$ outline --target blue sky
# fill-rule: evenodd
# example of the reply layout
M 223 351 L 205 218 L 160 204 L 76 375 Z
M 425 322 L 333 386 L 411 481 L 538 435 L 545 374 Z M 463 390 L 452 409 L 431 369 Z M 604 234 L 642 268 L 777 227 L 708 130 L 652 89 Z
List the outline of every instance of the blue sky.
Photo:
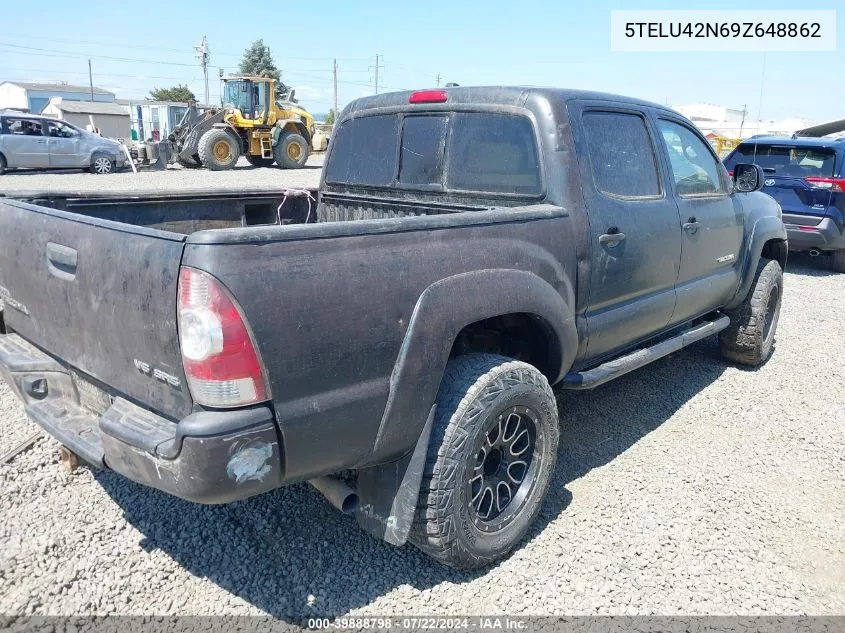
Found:
M 219 97 L 218 68 L 233 72 L 250 41 L 262 37 L 271 48 L 285 82 L 296 86 L 299 99 L 314 112 L 326 112 L 332 102 L 331 59 L 338 58 L 340 105 L 372 91 L 375 54 L 381 54 L 380 91 L 434 86 L 437 77 L 464 85 L 503 84 L 543 85 L 600 90 L 634 96 L 672 105 L 701 101 L 739 108 L 746 104 L 750 118 L 776 119 L 791 116 L 812 119 L 845 117 L 845 33 L 845 11 L 837 15 L 837 53 L 766 53 L 753 53 L 611 53 L 609 29 L 611 9 L 796 9 L 795 2 L 715 1 L 694 3 L 662 2 L 629 3 L 600 0 L 574 3 L 534 0 L 471 2 L 431 0 L 409 3 L 324 0 L 318 3 L 235 3 L 212 0 L 203 3 L 150 0 L 134 2 L 43 1 L 36 6 L 21 2 L 3 2 L 3 27 L 0 31 L 0 80 L 60 80 L 88 85 L 87 57 L 92 56 L 95 85 L 115 91 L 122 98 L 142 98 L 153 87 L 187 83 L 200 98 L 203 92 L 202 75 L 192 47 L 206 34 L 211 48 L 210 87 L 212 102 Z M 840 2 L 820 1 L 802 8 L 837 9 Z

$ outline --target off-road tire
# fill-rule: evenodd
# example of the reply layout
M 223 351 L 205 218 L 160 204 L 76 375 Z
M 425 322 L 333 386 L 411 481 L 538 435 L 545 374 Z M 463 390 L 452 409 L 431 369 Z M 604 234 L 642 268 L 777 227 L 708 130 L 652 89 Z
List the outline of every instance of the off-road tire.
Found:
M 213 128 L 201 136 L 198 146 L 198 154 L 202 165 L 210 170 L 219 171 L 232 169 L 240 157 L 241 152 L 240 139 L 235 138 L 232 133 L 223 128 Z
M 257 167 L 268 167 L 272 166 L 274 162 L 274 158 L 264 158 L 259 156 L 247 155 L 246 154 L 245 158 L 252 166 Z
M 302 135 L 292 132 L 284 132 L 280 135 L 276 144 L 273 148 L 274 160 L 279 167 L 289 169 L 295 169 L 302 168 L 305 164 L 307 160 L 309 152 L 309 147 L 307 141 Z M 298 146 L 298 150 L 295 152 L 292 146 Z
M 200 160 L 198 155 L 194 155 L 193 157 L 186 159 L 179 156 L 176 160 L 178 164 L 185 168 L 190 169 L 197 169 L 202 167 L 202 164 Z
M 831 252 L 833 270 L 840 273 L 845 273 L 845 249 L 842 249 Z M 2 169 L 0 169 L 0 173 L 2 173 Z M 0 167 L 2 167 L 1 163 Z
M 116 169 L 115 161 L 106 155 L 102 154 L 94 154 L 91 160 L 91 164 L 89 167 L 89 171 L 93 174 L 103 175 L 115 173 Z
M 539 513 L 555 467 L 559 434 L 556 402 L 546 377 L 531 365 L 505 357 L 487 354 L 469 354 L 450 361 L 440 386 L 428 453 L 415 516 L 409 536 L 411 543 L 440 562 L 461 569 L 471 569 L 483 567 L 503 557 L 517 545 Z M 530 447 L 531 461 L 522 479 L 526 486 L 522 502 L 513 507 L 510 522 L 494 532 L 484 532 L 474 523 L 470 506 L 471 481 L 477 459 L 476 442 L 482 441 L 499 418 L 516 407 L 530 409 L 536 416 L 533 426 L 535 435 Z M 520 487 L 510 500 L 519 496 Z
M 753 283 L 744 301 L 736 308 L 726 312 L 732 322 L 720 335 L 720 344 L 722 355 L 727 359 L 740 364 L 758 366 L 766 362 L 771 355 L 773 349 L 783 293 L 783 272 L 778 261 L 763 258 L 759 262 Z

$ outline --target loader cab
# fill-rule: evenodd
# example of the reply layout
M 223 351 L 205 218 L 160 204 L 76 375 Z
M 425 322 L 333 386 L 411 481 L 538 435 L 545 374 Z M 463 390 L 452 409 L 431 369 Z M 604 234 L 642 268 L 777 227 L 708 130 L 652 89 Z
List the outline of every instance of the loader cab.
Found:
M 223 101 L 224 107 L 237 109 L 244 120 L 266 123 L 270 111 L 270 105 L 272 101 L 272 80 L 261 78 L 234 78 L 224 80 Z

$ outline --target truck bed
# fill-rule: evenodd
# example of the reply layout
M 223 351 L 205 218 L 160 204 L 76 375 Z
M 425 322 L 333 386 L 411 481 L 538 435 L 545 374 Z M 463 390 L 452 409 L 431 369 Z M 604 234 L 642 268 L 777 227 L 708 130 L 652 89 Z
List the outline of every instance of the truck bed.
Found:
M 152 365 L 183 385 L 185 379 L 180 357 L 176 319 L 176 299 L 180 265 L 192 265 L 222 276 L 224 284 L 233 285 L 230 275 L 261 274 L 266 280 L 256 288 L 272 287 L 284 296 L 313 295 L 317 277 L 328 290 L 326 275 L 338 275 L 343 258 L 320 255 L 327 246 L 335 253 L 366 238 L 367 248 L 392 253 L 385 235 L 411 233 L 400 241 L 420 246 L 445 229 L 478 227 L 558 217 L 563 210 L 551 205 L 521 205 L 517 208 L 474 206 L 453 202 L 380 198 L 334 193 L 323 197 L 319 206 L 303 192 L 296 196 L 279 192 L 181 192 L 177 194 L 137 195 L 115 192 L 100 196 L 37 192 L 0 199 L 0 300 L 6 303 L 2 313 L 4 326 L 66 365 L 77 379 L 104 397 L 127 397 L 170 419 L 176 420 L 191 411 L 192 401 L 186 389 L 175 389 L 160 381 L 153 381 L 131 368 Z M 243 289 L 231 287 L 236 299 L 248 305 Z M 231 259 L 237 270 L 219 268 L 220 264 Z M 266 315 L 266 305 L 254 319 L 255 327 Z M 305 323 L 308 319 L 299 313 L 288 322 Z M 304 262 L 297 259 L 302 250 L 309 252 Z M 281 314 L 276 303 L 270 312 Z
M 68 192 L 22 192 L 6 198 L 94 218 L 186 235 L 209 230 L 257 226 L 284 225 L 323 222 L 341 222 L 448 214 L 488 209 L 492 207 L 455 203 L 379 198 L 350 194 L 325 194 L 318 204 L 316 189 L 284 191 L 188 191 L 150 195 L 127 192 L 111 192 L 97 195 Z

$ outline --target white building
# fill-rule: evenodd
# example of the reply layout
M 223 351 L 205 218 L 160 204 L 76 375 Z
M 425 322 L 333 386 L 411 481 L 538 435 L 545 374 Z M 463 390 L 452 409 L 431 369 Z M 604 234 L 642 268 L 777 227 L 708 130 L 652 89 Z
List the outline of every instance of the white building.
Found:
M 779 120 L 754 120 L 747 117 L 747 111 L 711 104 L 701 103 L 693 103 L 674 107 L 675 110 L 689 119 L 706 135 L 712 133 L 716 135 L 728 138 L 747 138 L 754 135 L 791 136 L 796 132 L 815 123 L 807 119 L 787 118 Z
M 176 128 L 188 109 L 188 103 L 177 102 L 146 100 L 141 99 L 137 100 L 118 99 L 116 102 L 131 116 L 132 137 L 136 140 L 144 141 L 148 139 L 163 140 Z M 198 104 L 198 108 L 201 112 L 210 107 Z
M 43 115 L 63 120 L 85 130 L 93 123 L 103 137 L 128 141 L 131 133 L 130 117 L 120 105 L 113 103 L 68 100 L 60 97 L 53 97 L 42 111 Z
M 702 103 L 692 103 L 677 106 L 674 109 L 696 124 L 700 127 L 705 127 L 705 124 L 720 122 L 733 122 L 740 123 L 745 117 L 745 111 L 712 104 Z
M 73 101 L 115 102 L 115 94 L 97 87 L 93 87 L 93 100 L 91 87 L 59 83 L 54 84 L 11 81 L 0 82 L 0 109 L 15 109 L 38 114 L 47 106 L 51 98 L 58 97 Z

